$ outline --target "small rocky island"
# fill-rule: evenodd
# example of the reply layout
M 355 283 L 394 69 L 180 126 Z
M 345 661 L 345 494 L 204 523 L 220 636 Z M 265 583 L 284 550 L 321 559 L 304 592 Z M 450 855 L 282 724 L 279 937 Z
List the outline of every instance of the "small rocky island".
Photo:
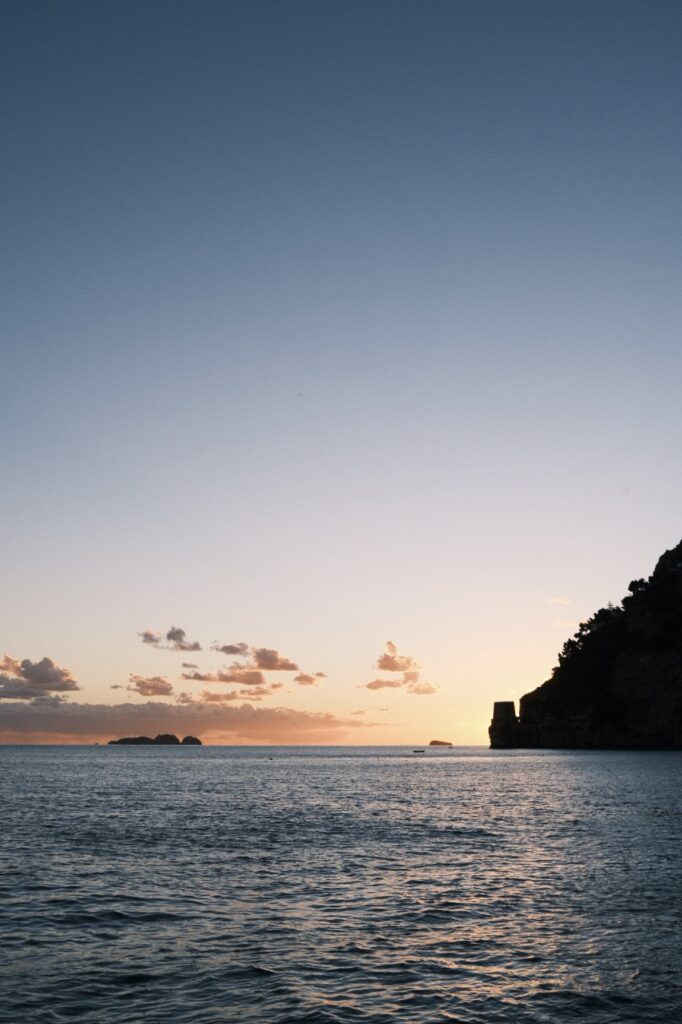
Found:
M 650 578 L 632 580 L 620 606 L 610 604 L 590 617 L 564 645 L 550 679 L 521 698 L 518 718 L 512 701 L 496 702 L 489 732 L 491 748 L 528 748 L 682 750 L 682 542 L 661 556 Z
M 196 737 L 190 736 L 186 736 L 180 741 L 177 736 L 170 734 L 159 734 L 154 739 L 146 736 L 132 737 L 126 737 L 118 739 L 113 739 L 109 741 L 109 745 L 202 745 L 202 741 Z
M 454 745 L 448 741 L 437 740 L 435 739 L 430 741 L 429 746 L 442 747 L 451 747 Z

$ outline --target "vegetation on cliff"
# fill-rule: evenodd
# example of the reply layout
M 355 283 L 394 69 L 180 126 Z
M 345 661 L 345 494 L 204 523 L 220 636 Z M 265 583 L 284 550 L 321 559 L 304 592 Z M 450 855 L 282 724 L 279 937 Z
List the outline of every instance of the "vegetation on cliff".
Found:
M 651 577 L 632 581 L 620 606 L 609 604 L 581 623 L 576 633 L 564 645 L 550 680 L 521 698 L 519 719 L 496 730 L 494 721 L 491 727 L 492 746 L 663 749 L 682 749 L 682 542 L 661 556 Z

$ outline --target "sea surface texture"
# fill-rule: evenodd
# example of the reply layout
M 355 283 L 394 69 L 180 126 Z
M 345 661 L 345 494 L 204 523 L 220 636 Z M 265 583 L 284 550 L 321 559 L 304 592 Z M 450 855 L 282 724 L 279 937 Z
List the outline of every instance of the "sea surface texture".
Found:
M 219 1024 L 226 1021 L 265 1024 L 375 1024 L 623 1022 L 680 1024 L 682 1014 L 682 754 L 494 752 L 472 747 L 415 754 L 404 748 L 143 748 L 105 747 L 0 747 L 2 822 L 0 888 L 0 1020 L 5 1024 L 79 1022 L 98 1024 Z

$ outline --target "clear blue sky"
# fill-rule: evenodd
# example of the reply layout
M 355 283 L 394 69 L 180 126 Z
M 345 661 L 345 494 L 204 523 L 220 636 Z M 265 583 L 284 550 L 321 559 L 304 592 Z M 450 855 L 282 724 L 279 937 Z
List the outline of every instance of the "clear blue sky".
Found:
M 388 725 L 353 731 L 355 742 L 424 739 L 435 729 L 466 742 L 484 742 L 491 701 L 531 690 L 547 676 L 572 625 L 623 590 L 682 536 L 681 342 L 682 5 L 672 2 L 454 2 L 6 2 L 1 13 L 2 211 L 0 459 L 4 476 L 0 653 L 67 666 L 83 689 L 72 700 L 114 703 L 130 672 L 178 681 L 176 655 L 141 645 L 137 632 L 180 624 L 191 637 L 272 647 L 329 677 L 317 687 L 288 686 L 275 704 L 342 717 L 365 707 Z M 388 638 L 419 661 L 436 694 L 358 690 L 379 675 L 375 663 Z M 202 669 L 216 671 L 221 661 L 203 651 Z

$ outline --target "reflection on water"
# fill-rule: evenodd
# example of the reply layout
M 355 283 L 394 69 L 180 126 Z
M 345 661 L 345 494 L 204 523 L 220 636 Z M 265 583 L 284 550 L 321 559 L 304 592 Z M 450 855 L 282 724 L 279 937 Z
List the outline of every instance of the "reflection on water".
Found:
M 96 1024 L 269 1022 L 463 1022 L 676 1022 L 682 1019 L 682 951 L 679 931 L 682 897 L 682 754 L 518 753 L 454 748 L 417 757 L 403 748 L 40 748 L 0 747 L 0 784 L 4 826 L 0 846 L 0 1020 L 13 1024 L 72 1021 Z

